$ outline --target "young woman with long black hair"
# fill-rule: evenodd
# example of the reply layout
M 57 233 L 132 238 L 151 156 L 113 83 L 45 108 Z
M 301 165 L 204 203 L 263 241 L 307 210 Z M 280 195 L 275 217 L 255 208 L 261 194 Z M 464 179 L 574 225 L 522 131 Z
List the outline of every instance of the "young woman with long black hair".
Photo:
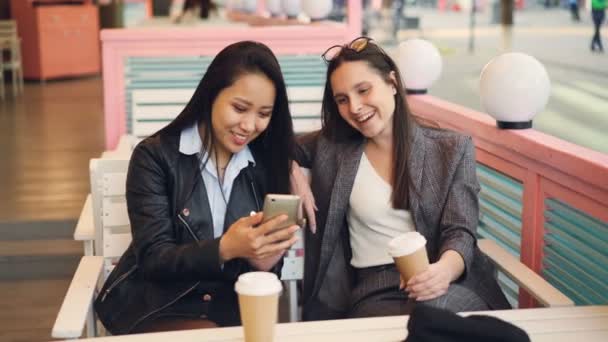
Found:
M 246 41 L 229 45 L 214 58 L 188 104 L 178 117 L 166 127 L 139 143 L 131 157 L 126 186 L 126 196 L 133 241 L 108 278 L 94 305 L 99 317 L 110 333 L 115 334 L 238 325 L 240 321 L 234 283 L 240 274 L 253 270 L 280 272 L 281 257 L 296 241 L 294 234 L 300 227 L 294 226 L 269 234 L 274 227 L 287 217 L 279 216 L 262 224 L 261 204 L 266 193 L 288 193 L 294 135 L 285 86 L 278 61 L 269 48 L 261 43 Z M 250 217 L 251 210 L 259 213 Z

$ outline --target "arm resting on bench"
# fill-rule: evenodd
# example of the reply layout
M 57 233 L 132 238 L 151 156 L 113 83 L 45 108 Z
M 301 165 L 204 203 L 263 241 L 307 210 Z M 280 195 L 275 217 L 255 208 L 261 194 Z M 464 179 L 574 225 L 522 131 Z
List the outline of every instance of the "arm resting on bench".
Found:
M 92 304 L 97 283 L 102 271 L 104 257 L 99 256 L 84 256 L 81 260 L 70 285 L 60 309 L 52 330 L 52 338 L 77 338 L 81 336 L 87 318 L 92 311 Z
M 523 288 L 543 306 L 550 307 L 573 306 L 574 302 L 525 265 L 512 255 L 507 252 L 494 241 L 486 239 L 479 239 L 478 245 L 482 252 L 485 254 L 494 262 L 498 269 L 504 273 L 516 283 Z

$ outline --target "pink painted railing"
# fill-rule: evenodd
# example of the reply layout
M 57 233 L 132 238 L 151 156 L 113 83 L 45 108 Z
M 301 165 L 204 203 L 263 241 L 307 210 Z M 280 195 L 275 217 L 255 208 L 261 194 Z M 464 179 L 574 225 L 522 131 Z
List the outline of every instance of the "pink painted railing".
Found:
M 471 135 L 474 140 L 478 162 L 520 181 L 523 185 L 523 199 L 521 255 L 521 261 L 540 274 L 542 269 L 545 217 L 545 199 L 550 198 L 557 199 L 602 221 L 608 222 L 608 155 L 593 151 L 532 129 L 522 130 L 501 130 L 496 128 L 494 119 L 488 115 L 426 95 L 408 97 L 408 104 L 415 115 L 438 124 L 442 127 Z M 527 295 L 520 295 L 520 307 L 528 307 L 534 304 Z
M 214 55 L 230 43 L 242 40 L 256 40 L 267 44 L 277 55 L 288 54 L 320 54 L 331 45 L 343 43 L 360 35 L 362 18 L 361 9 L 361 1 L 357 0 L 348 0 L 347 23 L 319 23 L 308 25 L 269 27 L 229 27 L 153 28 L 110 29 L 101 31 L 103 67 L 104 108 L 106 149 L 113 149 L 117 144 L 121 135 L 126 133 L 125 93 L 124 65 L 126 57 L 141 56 L 187 56 Z

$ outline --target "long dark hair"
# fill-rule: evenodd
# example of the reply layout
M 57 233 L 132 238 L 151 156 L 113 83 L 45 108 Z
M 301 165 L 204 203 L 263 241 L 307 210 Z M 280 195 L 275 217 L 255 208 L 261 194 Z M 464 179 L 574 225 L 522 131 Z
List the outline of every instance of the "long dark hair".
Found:
M 338 108 L 335 102 L 331 85 L 331 75 L 342 63 L 360 61 L 366 62 L 368 66 L 382 77 L 385 82 L 395 85 L 397 91 L 394 96 L 395 102 L 395 111 L 393 117 L 393 169 L 391 182 L 393 187 L 392 198 L 392 204 L 394 209 L 409 209 L 408 193 L 412 178 L 409 172 L 408 163 L 411 146 L 412 130 L 417 124 L 407 105 L 406 96 L 400 72 L 396 64 L 378 45 L 370 41 L 364 49 L 358 51 L 348 48 L 344 48 L 329 62 L 326 77 L 326 83 L 322 103 L 322 119 L 323 125 L 322 132 L 328 139 L 338 142 L 343 142 L 354 139 L 359 140 L 363 138 L 362 134 L 345 121 L 339 113 Z M 391 72 L 394 72 L 394 81 L 391 76 Z
M 286 87 L 280 67 L 277 59 L 270 49 L 262 43 L 250 41 L 241 41 L 228 46 L 218 53 L 209 66 L 188 104 L 176 118 L 167 126 L 160 131 L 178 135 L 183 129 L 198 123 L 202 128 L 203 149 L 211 154 L 215 139 L 211 121 L 211 114 L 212 106 L 219 93 L 224 89 L 231 86 L 238 78 L 246 74 L 256 73 L 263 74 L 271 80 L 275 88 L 275 98 L 272 113 L 268 128 L 248 145 L 257 161 L 261 161 L 266 173 L 266 191 L 273 193 L 289 193 L 289 173 L 295 145 L 291 114 L 289 110 Z

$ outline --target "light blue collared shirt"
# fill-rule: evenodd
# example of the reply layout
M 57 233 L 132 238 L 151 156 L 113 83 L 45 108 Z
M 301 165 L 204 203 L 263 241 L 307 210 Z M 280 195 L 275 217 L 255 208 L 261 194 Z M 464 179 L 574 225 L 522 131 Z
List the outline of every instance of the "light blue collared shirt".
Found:
M 220 187 L 216 166 L 210 158 L 201 172 L 202 178 L 205 186 L 212 215 L 214 232 L 214 238 L 220 237 L 223 232 L 227 207 L 229 202 L 234 181 L 241 171 L 241 170 L 249 166 L 249 162 L 256 163 L 248 145 L 244 149 L 233 155 L 228 164 L 224 174 L 223 187 Z M 197 154 L 201 152 L 202 144 L 198 129 L 198 124 L 194 124 L 193 126 L 183 129 L 180 136 L 179 151 L 184 154 L 189 155 Z M 204 154 L 200 160 L 203 162 L 208 158 L 208 151 L 203 151 Z

